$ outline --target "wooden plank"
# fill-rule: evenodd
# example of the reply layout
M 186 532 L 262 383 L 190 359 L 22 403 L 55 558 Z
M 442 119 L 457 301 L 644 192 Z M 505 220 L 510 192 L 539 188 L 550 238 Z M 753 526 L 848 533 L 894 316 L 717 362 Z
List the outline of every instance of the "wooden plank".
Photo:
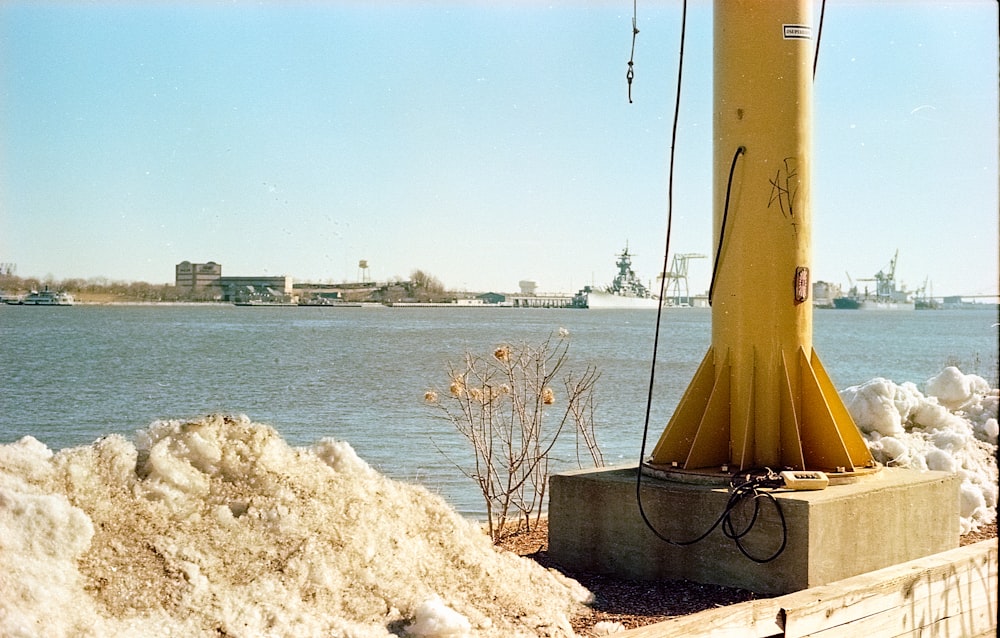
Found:
M 814 614 L 808 624 L 786 611 L 786 636 L 793 637 L 836 635 L 836 628 L 863 627 L 866 638 L 892 638 L 901 632 L 931 625 L 941 619 L 960 616 L 971 608 L 988 604 L 996 599 L 996 569 L 984 575 L 961 569 L 961 564 L 953 574 L 943 579 L 933 579 L 933 575 L 922 577 L 899 588 L 876 592 L 859 603 L 847 608 L 837 608 L 838 601 L 830 601 L 826 619 Z M 893 583 L 888 583 L 886 587 L 892 588 Z
M 774 598 L 748 601 L 684 616 L 614 634 L 615 638 L 694 638 L 704 636 L 715 638 L 775 638 L 783 635 L 777 621 L 780 608 Z
M 984 634 L 990 634 L 995 635 L 997 627 L 997 613 L 996 596 L 992 601 L 965 611 L 960 615 L 943 618 L 928 626 L 921 629 L 919 633 L 913 632 L 907 636 L 976 636 Z
M 615 634 L 616 638 L 776 638 L 830 638 L 848 635 L 863 635 L 867 638 L 896 638 L 900 636 L 952 635 L 971 636 L 992 633 L 996 628 L 998 584 L 996 538 L 899 565 L 779 597 L 750 601 L 681 617 Z
M 995 596 L 992 600 L 984 593 L 973 600 L 965 600 L 962 607 L 953 614 L 925 616 L 918 611 L 915 618 L 911 609 L 899 608 L 888 609 L 873 616 L 859 619 L 851 623 L 831 626 L 813 633 L 799 636 L 797 638 L 840 638 L 846 635 L 862 635 L 866 638 L 889 638 L 933 636 L 953 636 L 960 637 L 973 636 L 988 632 L 996 626 L 996 603 Z M 928 606 L 924 611 L 934 609 Z
M 896 630 L 902 626 L 902 617 L 907 614 L 911 622 L 921 622 L 921 618 L 935 619 L 959 612 L 978 595 L 996 598 L 997 564 L 997 541 L 993 539 L 847 579 L 783 597 L 785 637 L 790 638 L 809 636 L 832 627 L 845 626 L 890 610 L 897 610 Z M 865 638 L 888 638 L 899 633 L 872 634 L 866 627 Z M 943 600 L 952 601 L 952 608 L 943 607 Z

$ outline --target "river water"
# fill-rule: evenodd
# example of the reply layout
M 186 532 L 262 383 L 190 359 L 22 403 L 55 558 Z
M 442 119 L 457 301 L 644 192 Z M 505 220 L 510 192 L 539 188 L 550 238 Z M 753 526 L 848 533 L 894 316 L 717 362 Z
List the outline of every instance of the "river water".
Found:
M 310 445 L 327 436 L 348 441 L 368 464 L 394 478 L 421 483 L 445 496 L 463 515 L 480 516 L 483 508 L 476 487 L 452 463 L 472 457 L 463 440 L 424 400 L 425 390 L 448 388 L 448 364 L 460 364 L 466 352 L 488 355 L 501 343 L 538 343 L 565 328 L 570 337 L 568 370 L 580 371 L 592 363 L 601 373 L 596 389 L 595 421 L 599 446 L 609 465 L 638 460 L 647 402 L 656 319 L 656 311 L 482 308 L 374 308 L 187 306 L 79 306 L 69 307 L 0 307 L 0 444 L 31 435 L 54 450 L 88 444 L 111 432 L 130 437 L 156 420 L 192 418 L 215 412 L 241 413 L 274 427 L 292 446 Z M 949 364 L 984 377 L 996 388 L 998 373 L 997 306 L 970 309 L 903 312 L 815 311 L 814 347 L 839 390 L 878 377 L 921 384 Z M 710 343 L 711 311 L 706 309 L 674 309 L 663 313 L 649 430 L 655 443 Z M 572 465 L 567 453 L 561 454 L 564 468 Z

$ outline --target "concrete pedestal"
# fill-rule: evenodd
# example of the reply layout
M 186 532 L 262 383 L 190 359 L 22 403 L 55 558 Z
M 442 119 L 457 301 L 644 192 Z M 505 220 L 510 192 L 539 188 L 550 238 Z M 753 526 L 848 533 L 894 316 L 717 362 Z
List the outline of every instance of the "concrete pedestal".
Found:
M 832 486 L 820 491 L 774 491 L 787 529 L 787 545 L 775 560 L 761 564 L 746 557 L 720 527 L 695 544 L 681 547 L 662 541 L 645 525 L 636 502 L 636 466 L 561 473 L 550 477 L 549 554 L 565 568 L 643 580 L 681 579 L 743 588 L 765 595 L 780 595 L 828 583 L 959 547 L 958 477 L 947 473 L 887 468 L 849 484 Z M 648 519 L 660 534 L 676 542 L 696 539 L 713 524 L 726 507 L 729 492 L 724 488 L 642 477 L 642 505 Z M 771 556 L 781 545 L 782 527 L 779 511 L 769 501 L 762 501 L 757 521 L 742 542 L 750 555 L 760 558 Z

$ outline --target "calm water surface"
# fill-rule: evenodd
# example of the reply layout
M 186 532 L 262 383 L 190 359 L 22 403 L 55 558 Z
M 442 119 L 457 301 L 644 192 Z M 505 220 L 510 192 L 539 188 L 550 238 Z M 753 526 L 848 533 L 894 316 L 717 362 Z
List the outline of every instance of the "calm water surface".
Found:
M 527 341 L 536 344 L 563 327 L 570 332 L 570 369 L 582 371 L 588 363 L 598 366 L 596 421 L 600 446 L 608 463 L 632 462 L 638 458 L 648 393 L 656 311 L 477 308 L 263 308 L 214 306 L 83 306 L 52 308 L 0 306 L 0 444 L 32 435 L 53 449 L 88 444 L 109 432 L 130 436 L 157 419 L 184 419 L 215 412 L 242 413 L 276 428 L 291 445 L 308 445 L 326 436 L 349 441 L 362 458 L 384 473 L 403 480 L 418 481 L 443 494 L 463 514 L 478 515 L 481 508 L 475 488 L 447 459 L 469 454 L 458 434 L 422 401 L 425 389 L 446 388 L 448 363 L 459 364 L 467 350 L 488 355 L 498 343 Z M 985 306 L 981 309 L 904 312 L 817 311 L 814 315 L 814 346 L 838 389 L 879 376 L 920 385 L 949 364 L 997 382 L 997 309 Z M 659 343 L 650 430 L 655 442 L 710 343 L 710 313 L 708 309 L 678 309 L 665 313 Z

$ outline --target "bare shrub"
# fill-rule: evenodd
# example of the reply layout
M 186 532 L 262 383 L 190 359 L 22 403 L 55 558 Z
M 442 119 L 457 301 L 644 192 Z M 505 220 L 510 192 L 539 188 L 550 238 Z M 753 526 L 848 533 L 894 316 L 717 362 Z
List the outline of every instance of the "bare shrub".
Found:
M 603 459 L 594 434 L 593 409 L 593 390 L 600 375 L 595 366 L 589 365 L 579 374 L 564 370 L 568 361 L 569 335 L 563 328 L 537 346 L 526 343 L 500 345 L 487 355 L 467 352 L 461 364 L 448 366 L 449 383 L 447 391 L 429 390 L 425 395 L 426 401 L 440 412 L 472 446 L 473 460 L 465 463 L 454 462 L 464 474 L 476 482 L 484 499 L 491 538 L 496 542 L 505 534 L 531 528 L 533 514 L 536 524 L 542 513 L 549 472 L 550 455 L 561 434 L 571 428 L 575 431 L 577 465 L 583 467 L 584 450 L 594 466 L 603 466 Z

